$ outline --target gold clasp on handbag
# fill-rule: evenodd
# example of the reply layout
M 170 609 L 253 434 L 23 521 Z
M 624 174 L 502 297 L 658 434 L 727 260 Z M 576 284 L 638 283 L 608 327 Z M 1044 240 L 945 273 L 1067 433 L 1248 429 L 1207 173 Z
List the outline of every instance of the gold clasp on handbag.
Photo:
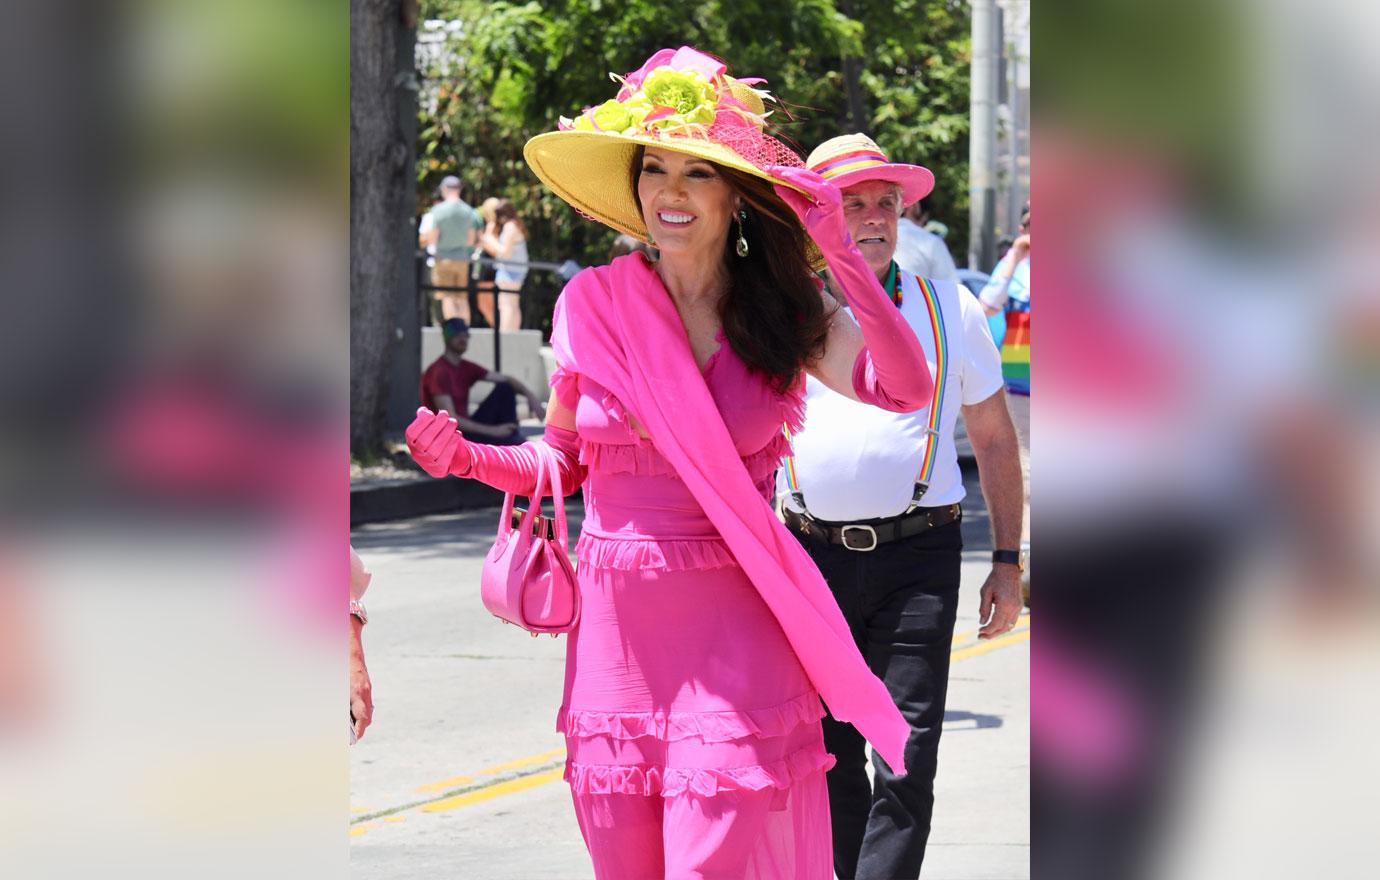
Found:
M 533 517 L 532 536 L 552 541 L 555 537 L 554 522 L 539 513 Z M 526 509 L 514 507 L 511 519 L 510 526 L 514 531 L 520 527 L 521 519 L 526 513 Z

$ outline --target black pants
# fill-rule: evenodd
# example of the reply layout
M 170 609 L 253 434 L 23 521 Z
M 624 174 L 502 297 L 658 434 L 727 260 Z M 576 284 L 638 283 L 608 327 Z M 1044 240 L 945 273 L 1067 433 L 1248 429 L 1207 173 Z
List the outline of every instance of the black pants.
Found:
M 835 871 L 841 880 L 894 880 L 918 878 L 931 826 L 934 780 L 947 691 L 950 654 L 959 592 L 962 540 L 957 521 L 863 553 L 796 534 L 825 577 L 871 670 L 882 679 L 912 730 L 905 748 L 906 776 L 898 778 L 874 751 L 874 785 L 866 777 L 866 742 L 853 726 L 827 717 L 823 721 L 825 745 L 838 761 L 828 775 Z
M 488 425 L 517 424 L 516 391 L 506 382 L 496 383 L 492 390 L 469 417 L 473 420 Z M 510 445 L 524 442 L 520 431 L 515 430 L 508 438 L 500 439 L 476 438 L 471 441 L 493 445 Z

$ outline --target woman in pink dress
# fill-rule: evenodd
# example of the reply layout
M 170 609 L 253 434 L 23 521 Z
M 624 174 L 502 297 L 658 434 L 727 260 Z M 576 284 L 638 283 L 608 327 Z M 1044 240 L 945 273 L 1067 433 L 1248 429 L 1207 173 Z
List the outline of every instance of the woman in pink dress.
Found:
M 566 773 L 580 826 L 599 880 L 658 878 L 830 878 L 831 850 L 820 698 L 855 723 L 895 767 L 908 730 L 880 682 L 867 669 L 820 574 L 770 510 L 774 471 L 788 446 L 781 427 L 799 428 L 806 372 L 852 398 L 903 412 L 927 405 L 931 382 L 919 345 L 848 238 L 838 192 L 764 131 L 765 91 L 729 76 L 719 61 L 687 47 L 662 51 L 624 78 L 618 96 L 528 143 L 524 156 L 539 177 L 580 212 L 660 248 L 656 264 L 637 252 L 573 278 L 557 304 L 551 340 L 558 362 L 544 440 L 558 453 L 565 487 L 583 484 L 586 515 L 576 550 L 583 612 L 568 644 L 564 700 L 556 721 L 569 750 Z M 407 433 L 411 453 L 430 474 L 472 477 L 510 492 L 533 491 L 538 460 L 530 448 L 468 444 L 447 414 L 421 410 Z M 824 261 L 839 281 L 853 313 L 822 292 L 811 270 Z

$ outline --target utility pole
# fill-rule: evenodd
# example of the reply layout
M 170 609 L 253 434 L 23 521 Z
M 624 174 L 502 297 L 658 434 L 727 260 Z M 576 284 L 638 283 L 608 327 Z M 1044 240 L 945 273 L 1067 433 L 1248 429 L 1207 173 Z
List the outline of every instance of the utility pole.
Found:
M 1008 203 L 1006 233 L 1014 237 L 1020 214 L 1022 199 L 1019 156 L 1022 127 L 1018 70 L 1019 59 L 1017 47 L 1014 41 L 1007 40 L 1003 34 L 1003 53 L 1006 58 L 1007 79 L 1006 84 L 1007 104 L 1009 111 L 1009 125 L 1007 135 L 1008 156 L 1007 161 L 1009 168 L 1007 187 Z
M 968 256 L 968 267 L 985 271 L 991 267 L 995 251 L 994 231 L 996 200 L 996 118 L 1001 40 L 995 0 L 972 0 L 972 45 L 970 123 L 970 212 Z

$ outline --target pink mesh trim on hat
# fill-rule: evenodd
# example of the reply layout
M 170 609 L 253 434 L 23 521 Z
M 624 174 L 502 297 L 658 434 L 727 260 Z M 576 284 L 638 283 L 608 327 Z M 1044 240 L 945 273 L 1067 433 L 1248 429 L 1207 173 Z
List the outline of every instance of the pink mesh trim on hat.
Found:
M 708 131 L 708 138 L 732 150 L 749 163 L 764 170 L 771 166 L 805 167 L 803 159 L 786 145 L 759 130 L 755 126 L 745 125 L 736 120 L 731 122 L 723 119 L 729 114 L 720 113 Z

